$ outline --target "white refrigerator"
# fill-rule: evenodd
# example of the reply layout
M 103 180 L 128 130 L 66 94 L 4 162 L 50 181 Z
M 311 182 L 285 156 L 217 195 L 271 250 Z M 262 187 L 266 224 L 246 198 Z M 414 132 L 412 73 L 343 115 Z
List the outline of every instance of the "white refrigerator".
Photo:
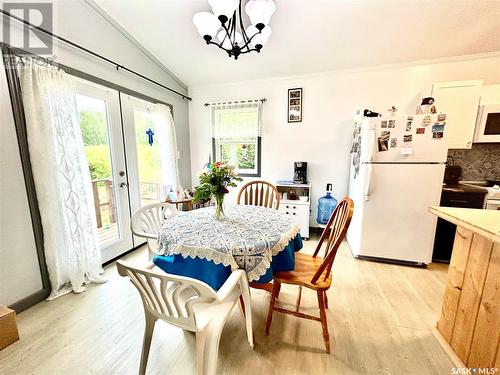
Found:
M 391 261 L 427 264 L 431 262 L 436 223 L 436 217 L 428 212 L 428 206 L 439 205 L 447 153 L 447 149 L 444 138 L 446 133 L 446 114 L 402 115 L 372 118 L 360 117 L 355 121 L 351 154 L 351 166 L 349 196 L 355 201 L 354 214 L 347 235 L 348 243 L 354 256 L 385 259 Z

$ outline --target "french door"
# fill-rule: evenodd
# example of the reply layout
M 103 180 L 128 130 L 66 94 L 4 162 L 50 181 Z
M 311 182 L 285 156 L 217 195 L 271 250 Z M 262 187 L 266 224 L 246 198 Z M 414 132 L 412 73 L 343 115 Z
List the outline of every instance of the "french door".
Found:
M 149 204 L 163 200 L 167 193 L 168 187 L 164 184 L 163 173 L 163 164 L 161 135 L 161 129 L 158 129 L 158 123 L 155 118 L 155 104 L 148 102 L 126 94 L 120 93 L 121 99 L 123 118 L 124 138 L 127 157 L 127 165 L 129 173 L 130 204 L 133 212 L 143 206 Z
M 130 204 L 132 212 L 146 205 L 160 201 L 164 201 L 170 191 L 176 190 L 177 186 L 171 186 L 172 182 L 168 176 L 174 168 L 167 159 L 166 155 L 171 146 L 167 140 L 166 123 L 160 120 L 156 104 L 126 94 L 120 93 L 121 100 L 125 147 L 127 158 L 127 166 L 129 181 Z M 134 236 L 134 245 L 145 242 L 143 238 Z
M 85 152 L 88 163 L 92 186 L 97 227 L 103 262 L 109 261 L 134 247 L 130 225 L 130 209 L 126 163 L 119 103 L 119 95 L 117 91 L 93 84 L 89 82 L 79 81 L 77 85 L 77 105 Z
M 131 214 L 142 206 L 163 200 L 171 188 L 165 182 L 165 171 L 174 167 L 165 161 L 165 150 L 169 147 L 163 139 L 166 124 L 158 120 L 154 104 L 84 80 L 79 80 L 77 86 L 77 104 L 80 123 L 92 186 L 97 227 L 103 262 L 108 261 L 145 242 L 143 238 L 132 236 L 130 226 Z

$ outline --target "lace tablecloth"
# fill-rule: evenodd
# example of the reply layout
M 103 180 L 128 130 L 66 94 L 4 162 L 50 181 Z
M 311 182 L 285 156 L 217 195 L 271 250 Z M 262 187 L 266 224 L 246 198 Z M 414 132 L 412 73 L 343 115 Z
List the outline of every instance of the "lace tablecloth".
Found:
M 166 255 L 180 254 L 184 257 L 200 258 L 210 260 L 217 264 L 221 263 L 234 269 L 240 268 L 245 270 L 250 281 L 257 280 L 270 267 L 271 259 L 288 245 L 289 241 L 299 233 L 299 228 L 290 217 L 274 209 L 251 206 L 232 206 L 225 209 L 227 219 L 220 221 L 214 218 L 214 207 L 208 207 L 182 213 L 170 219 L 162 228 L 159 235 L 159 253 Z

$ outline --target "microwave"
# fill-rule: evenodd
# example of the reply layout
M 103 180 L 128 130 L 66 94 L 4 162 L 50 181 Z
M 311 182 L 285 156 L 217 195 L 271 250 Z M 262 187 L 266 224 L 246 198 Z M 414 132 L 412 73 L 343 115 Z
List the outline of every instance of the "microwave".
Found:
M 500 104 L 486 104 L 479 106 L 478 114 L 476 124 L 474 140 L 479 143 L 500 142 Z

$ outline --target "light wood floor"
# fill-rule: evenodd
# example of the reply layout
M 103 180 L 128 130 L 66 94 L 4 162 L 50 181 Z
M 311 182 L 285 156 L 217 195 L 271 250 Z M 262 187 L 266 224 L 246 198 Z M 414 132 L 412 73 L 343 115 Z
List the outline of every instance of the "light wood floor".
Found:
M 265 336 L 265 320 L 270 296 L 264 291 L 252 291 L 254 326 L 257 344 L 254 352 L 248 345 L 240 312 L 235 309 L 222 334 L 220 349 L 218 373 L 223 374 L 427 374 L 450 374 L 453 365 L 430 331 L 439 313 L 447 269 L 446 265 L 431 265 L 425 269 L 379 263 L 354 259 L 344 244 L 334 266 L 334 283 L 328 294 L 330 307 L 327 313 L 332 346 L 332 355 L 325 355 L 320 323 L 275 313 L 269 336 Z M 85 293 L 79 295 L 71 294 L 50 302 L 43 302 L 20 314 L 18 320 L 21 340 L 0 352 L 0 375 L 19 374 L 137 374 L 142 343 L 143 313 L 138 294 L 127 280 L 118 276 L 114 264 L 105 268 L 109 283 L 89 287 Z M 148 374 L 195 374 L 195 336 L 161 322 L 156 327 L 148 368 Z M 312 292 L 304 289 L 303 306 L 308 313 L 315 312 L 316 295 Z M 283 286 L 280 298 L 281 304 L 294 304 L 297 289 Z M 133 263 L 146 260 L 146 249 L 141 249 L 125 257 Z M 311 252 L 317 242 L 310 239 L 302 251 Z

